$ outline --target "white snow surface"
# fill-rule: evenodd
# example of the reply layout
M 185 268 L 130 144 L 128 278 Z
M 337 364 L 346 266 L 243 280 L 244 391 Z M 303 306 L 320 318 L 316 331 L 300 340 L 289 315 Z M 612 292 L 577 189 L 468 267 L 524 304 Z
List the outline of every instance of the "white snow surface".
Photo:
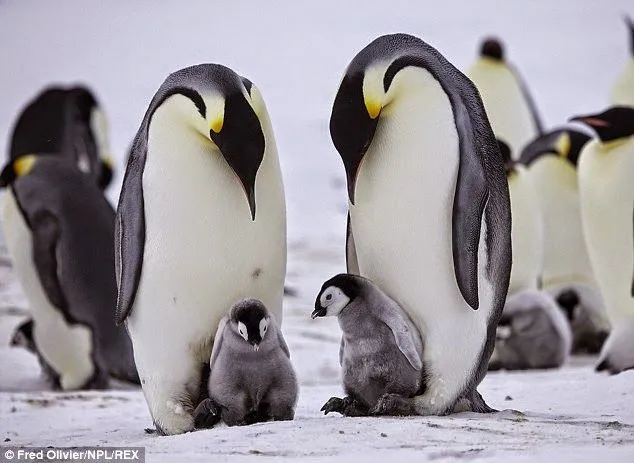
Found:
M 7 346 L 13 327 L 26 315 L 24 299 L 4 262 L 0 262 L 0 445 L 65 446 L 98 445 L 135 445 L 147 448 L 147 461 L 236 461 L 368 462 L 380 461 L 558 461 L 563 462 L 634 461 L 634 370 L 614 377 L 593 373 L 594 358 L 575 358 L 563 370 L 488 374 L 479 390 L 491 406 L 504 411 L 489 415 L 464 413 L 443 417 L 381 418 L 344 418 L 337 415 L 323 416 L 318 410 L 329 397 L 342 394 L 337 357 L 340 332 L 335 319 L 310 320 L 309 315 L 322 282 L 344 269 L 346 192 L 344 169 L 327 133 L 330 108 L 341 77 L 351 58 L 372 39 L 384 33 L 407 32 L 425 39 L 463 71 L 472 62 L 484 35 L 499 35 L 507 45 L 508 58 L 518 66 L 535 98 L 547 128 L 560 125 L 572 116 L 606 108 L 611 84 L 628 59 L 628 38 L 622 14 L 634 15 L 632 0 L 482 1 L 331 1 L 194 1 L 0 0 L 0 147 L 8 146 L 13 121 L 21 107 L 47 84 L 87 83 L 95 92 L 110 118 L 111 146 L 118 167 L 116 182 L 108 191 L 113 204 L 118 197 L 126 151 L 153 94 L 169 72 L 201 62 L 223 63 L 249 78 L 260 88 L 271 115 L 285 180 L 289 225 L 289 256 L 287 283 L 298 294 L 286 298 L 283 330 L 300 380 L 300 397 L 295 421 L 231 428 L 224 426 L 179 436 L 161 437 L 143 432 L 152 423 L 141 391 L 122 386 L 107 392 L 48 393 L 33 355 Z

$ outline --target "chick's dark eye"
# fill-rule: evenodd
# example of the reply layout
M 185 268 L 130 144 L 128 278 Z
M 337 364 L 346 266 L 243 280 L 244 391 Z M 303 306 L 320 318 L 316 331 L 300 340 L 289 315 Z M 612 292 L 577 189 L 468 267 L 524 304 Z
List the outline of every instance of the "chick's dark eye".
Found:
M 332 299 L 332 295 L 330 294 L 329 293 L 326 297 L 326 300 L 330 300 Z

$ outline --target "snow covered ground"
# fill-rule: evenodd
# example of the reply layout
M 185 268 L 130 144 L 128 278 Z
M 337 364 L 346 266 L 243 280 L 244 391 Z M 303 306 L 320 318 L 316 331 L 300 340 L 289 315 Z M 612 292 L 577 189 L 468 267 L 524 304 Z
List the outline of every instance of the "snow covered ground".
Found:
M 323 417 L 318 410 L 329 397 L 340 393 L 337 357 L 339 330 L 334 319 L 310 320 L 309 315 L 322 282 L 344 269 L 345 175 L 327 130 L 331 104 L 345 66 L 360 49 L 378 35 L 397 31 L 413 33 L 430 42 L 462 70 L 471 63 L 483 35 L 498 34 L 507 44 L 509 58 L 520 68 L 549 127 L 562 124 L 569 116 L 605 108 L 611 83 L 626 61 L 629 44 L 621 15 L 634 12 L 631 0 L 534 2 L 528 1 L 370 1 L 264 2 L 160 1 L 64 1 L 0 0 L 0 147 L 6 147 L 15 115 L 25 102 L 50 82 L 85 82 L 95 90 L 110 118 L 112 148 L 120 173 L 109 193 L 113 202 L 118 196 L 124 154 L 152 95 L 169 72 L 199 62 L 222 62 L 254 81 L 265 97 L 275 130 L 286 185 L 289 231 L 288 283 L 298 294 L 285 300 L 284 332 L 302 385 L 295 422 L 259 424 L 243 428 L 220 427 L 181 436 L 159 437 L 143 432 L 152 424 L 140 390 L 59 394 L 45 392 L 34 357 L 6 345 L 11 331 L 24 315 L 24 300 L 0 264 L 0 445 L 139 445 L 147 448 L 150 462 L 187 461 L 382 461 L 466 460 L 481 461 L 634 461 L 634 371 L 611 377 L 592 372 L 593 359 L 576 359 L 562 371 L 489 374 L 480 388 L 490 405 L 505 411 L 492 415 L 459 414 L 446 417 L 396 419 Z

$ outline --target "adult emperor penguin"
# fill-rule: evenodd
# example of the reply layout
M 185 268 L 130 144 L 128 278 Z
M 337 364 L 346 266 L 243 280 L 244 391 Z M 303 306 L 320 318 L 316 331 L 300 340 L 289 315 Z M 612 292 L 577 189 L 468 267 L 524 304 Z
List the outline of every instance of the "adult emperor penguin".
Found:
M 498 139 L 498 143 L 505 167 L 509 190 L 512 218 L 512 240 L 513 258 L 508 295 L 530 289 L 537 289 L 542 267 L 543 249 L 543 224 L 536 191 L 531 178 L 523 165 L 513 161 L 509 145 Z
M 116 302 L 113 238 L 114 230 L 114 211 L 92 179 L 78 171 L 75 166 L 55 156 L 26 155 L 9 162 L 0 175 L 0 187 L 8 187 L 2 199 L 2 221 L 8 248 L 16 272 L 28 301 L 33 321 L 21 327 L 28 348 L 33 347 L 36 353 L 45 360 L 42 364 L 46 374 L 57 378 L 53 381 L 63 390 L 107 387 L 109 375 L 127 381 L 138 382 L 131 343 L 124 329 L 116 327 L 112 319 L 112 312 Z M 48 374 L 50 368 L 56 375 Z M 29 346 L 29 336 L 33 343 Z
M 347 68 L 334 102 L 330 123 L 331 136 L 346 168 L 349 202 L 349 218 L 347 252 L 348 271 L 369 278 L 406 311 L 420 330 L 425 348 L 423 362 L 426 374 L 426 390 L 413 401 L 418 414 L 448 413 L 463 395 L 475 411 L 491 411 L 475 388 L 483 378 L 494 345 L 496 329 L 508 288 L 511 263 L 511 222 L 508 189 L 501 155 L 475 86 L 436 50 L 420 39 L 406 34 L 380 36 L 358 53 Z
M 108 129 L 106 117 L 93 93 L 88 88 L 81 86 L 67 87 L 48 87 L 40 93 L 23 109 L 14 126 L 10 144 L 9 159 L 15 159 L 26 154 L 51 155 L 62 156 L 78 166 L 80 170 L 91 175 L 103 190 L 109 185 L 113 176 L 113 167 L 109 152 Z
M 505 52 L 503 44 L 497 38 L 487 38 L 482 43 L 479 57 L 467 71 L 467 75 L 477 87 L 480 94 L 495 135 L 506 142 L 510 147 L 514 159 L 518 158 L 522 148 L 531 140 L 542 133 L 542 124 L 534 101 L 519 73 L 505 58 Z
M 570 127 L 563 127 L 549 132 L 537 138 L 525 147 L 520 157 L 520 163 L 524 164 L 534 185 L 543 220 L 544 236 L 543 266 L 541 276 L 541 287 L 558 301 L 567 314 L 574 334 L 573 353 L 597 353 L 606 337 L 609 327 L 601 293 L 595 279 L 585 241 L 581 219 L 577 173 L 577 163 L 581 150 L 590 139 L 589 135 Z
M 255 85 L 228 68 L 217 64 L 202 64 L 177 71 L 168 77 L 152 99 L 132 146 L 117 212 L 115 244 L 119 294 L 117 305 L 117 322 L 125 321 L 133 342 L 135 358 L 147 403 L 159 434 L 178 434 L 194 429 L 193 411 L 198 404 L 202 372 L 209 364 L 213 339 L 220 320 L 239 299 L 256 298 L 266 306 L 279 325 L 282 320 L 282 302 L 286 260 L 286 221 L 283 183 L 272 129 L 264 102 Z
M 593 268 L 603 294 L 608 315 L 612 324 L 612 331 L 603 348 L 598 370 L 606 369 L 613 373 L 618 373 L 624 370 L 634 368 L 634 227 L 633 222 L 634 200 L 634 183 L 631 176 L 634 171 L 634 107 L 615 106 L 599 114 L 576 117 L 572 119 L 587 124 L 596 132 L 597 138 L 584 147 L 579 160 L 579 184 L 583 227 Z
M 615 105 L 634 106 L 634 22 L 630 17 L 626 16 L 625 19 L 629 34 L 630 44 L 630 55 L 625 67 L 618 76 L 612 88 L 610 98 L 610 104 Z

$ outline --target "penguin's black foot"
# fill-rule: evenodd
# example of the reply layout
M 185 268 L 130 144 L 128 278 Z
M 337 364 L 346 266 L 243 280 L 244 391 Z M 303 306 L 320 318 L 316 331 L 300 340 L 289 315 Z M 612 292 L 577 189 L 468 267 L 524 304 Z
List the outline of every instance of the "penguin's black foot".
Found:
M 471 395 L 469 399 L 471 406 L 471 411 L 478 413 L 493 413 L 499 411 L 487 405 L 480 393 L 476 390 L 474 390 Z
M 220 409 L 211 399 L 207 398 L 200 403 L 196 408 L 194 412 L 194 417 L 195 427 L 198 429 L 204 429 L 211 428 L 220 421 L 221 417 Z
M 368 408 L 356 400 L 348 396 L 344 397 L 342 400 L 341 398 L 333 397 L 328 400 L 321 409 L 324 413 L 326 415 L 331 412 L 337 412 L 344 416 L 355 417 L 368 415 Z
M 407 416 L 416 414 L 412 400 L 396 394 L 387 393 L 381 396 L 375 405 L 370 411 L 370 415 L 395 416 Z

